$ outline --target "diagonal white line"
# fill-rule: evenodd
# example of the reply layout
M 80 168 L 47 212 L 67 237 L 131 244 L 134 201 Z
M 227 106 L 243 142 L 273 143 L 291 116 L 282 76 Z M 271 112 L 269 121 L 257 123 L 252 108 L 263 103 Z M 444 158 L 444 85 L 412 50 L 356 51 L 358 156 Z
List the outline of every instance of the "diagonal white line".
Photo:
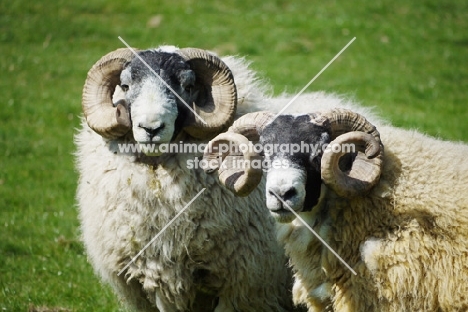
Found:
M 272 120 L 272 121 L 275 119 L 293 103 L 310 85 L 328 68 L 342 53 L 343 52 L 351 45 L 356 38 L 355 36 L 343 49 L 339 52 L 338 53 L 318 74 L 309 81 L 306 85 L 294 98 L 289 101 L 286 105 Z
M 159 233 L 152 238 L 150 242 L 146 244 L 138 254 L 131 259 L 131 261 L 116 275 L 120 276 L 122 272 L 126 270 L 146 249 L 167 229 L 192 203 L 201 193 L 207 188 L 203 188 L 184 208 L 175 215 L 173 219 L 172 219 L 163 227 Z
M 346 263 L 344 259 L 343 259 L 321 238 L 306 222 L 306 221 L 301 218 L 287 203 L 283 201 L 281 197 L 273 191 L 271 191 L 283 204 L 285 206 L 306 226 L 312 233 L 313 235 L 317 237 L 322 244 L 330 250 L 346 267 L 355 275 L 357 275 L 357 273 Z
M 201 117 L 181 98 L 161 77 L 141 58 L 134 49 L 130 47 L 126 41 L 119 36 L 119 40 L 129 49 L 130 49 L 133 54 L 152 72 L 155 76 L 159 78 L 162 83 L 183 103 L 190 111 L 206 125 L 207 123 L 208 122 L 204 121 L 202 117 Z

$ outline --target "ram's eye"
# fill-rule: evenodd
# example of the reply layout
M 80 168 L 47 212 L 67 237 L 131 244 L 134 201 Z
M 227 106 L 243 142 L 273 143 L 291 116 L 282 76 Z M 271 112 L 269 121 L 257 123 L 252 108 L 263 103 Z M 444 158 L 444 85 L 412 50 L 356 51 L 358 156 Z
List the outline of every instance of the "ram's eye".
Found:
M 193 87 L 193 85 L 186 85 L 184 88 L 186 92 L 190 93 Z
M 127 92 L 129 90 L 129 86 L 125 84 L 122 84 L 121 87 L 124 92 Z

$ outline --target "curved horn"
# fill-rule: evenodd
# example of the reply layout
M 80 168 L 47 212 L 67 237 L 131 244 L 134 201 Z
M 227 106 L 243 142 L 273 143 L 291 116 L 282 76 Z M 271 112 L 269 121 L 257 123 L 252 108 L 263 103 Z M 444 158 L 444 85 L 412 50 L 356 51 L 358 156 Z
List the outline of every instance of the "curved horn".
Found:
M 261 158 L 255 153 L 252 145 L 246 137 L 237 133 L 228 132 L 220 134 L 210 141 L 205 149 L 203 159 L 206 165 L 203 169 L 207 172 L 210 173 L 219 168 L 219 178 L 222 184 L 224 185 L 236 195 L 243 197 L 248 195 L 255 189 L 262 179 Z M 258 160 L 257 165 L 252 161 L 256 159 Z
M 127 109 L 124 105 L 120 104 L 114 107 L 112 101 L 112 95 L 116 87 L 120 82 L 120 75 L 124 64 L 132 59 L 133 55 L 131 49 L 123 48 L 111 52 L 104 56 L 97 62 L 93 66 L 88 73 L 83 90 L 82 97 L 82 106 L 85 117 L 89 126 L 96 132 L 105 138 L 112 139 L 125 135 L 131 128 L 131 123 L 129 114 Z
M 321 173 L 324 183 L 331 187 L 338 195 L 345 197 L 351 197 L 366 193 L 376 184 L 377 184 L 382 170 L 383 146 L 380 139 L 380 135 L 376 128 L 362 116 L 349 110 L 341 109 L 336 109 L 329 112 L 319 115 L 319 117 L 325 117 L 331 130 L 332 141 L 322 156 L 321 165 Z M 351 166 L 343 171 L 340 167 L 340 158 L 350 152 L 345 150 L 345 146 L 354 146 L 356 154 Z
M 231 71 L 221 59 L 214 55 L 204 50 L 193 48 L 185 48 L 177 51 L 189 64 L 195 73 L 199 91 L 198 97 L 195 103 L 189 103 L 194 111 L 199 117 L 192 114 L 187 118 L 184 130 L 192 136 L 201 139 L 211 137 L 227 129 L 233 120 L 237 105 L 237 91 Z
M 235 121 L 229 129 L 230 132 L 238 133 L 246 137 L 252 141 L 259 141 L 259 135 L 266 125 L 271 121 L 275 114 L 269 112 L 263 111 L 259 112 L 249 113 L 244 115 Z
M 316 116 L 320 117 L 325 118 L 327 123 L 329 123 L 331 130 L 332 139 L 334 139 L 340 135 L 348 132 L 355 131 L 359 131 L 368 133 L 372 135 L 376 140 L 380 142 L 380 135 L 375 126 L 368 121 L 361 115 L 352 111 L 345 109 L 337 109 L 332 110 L 328 112 L 317 114 Z

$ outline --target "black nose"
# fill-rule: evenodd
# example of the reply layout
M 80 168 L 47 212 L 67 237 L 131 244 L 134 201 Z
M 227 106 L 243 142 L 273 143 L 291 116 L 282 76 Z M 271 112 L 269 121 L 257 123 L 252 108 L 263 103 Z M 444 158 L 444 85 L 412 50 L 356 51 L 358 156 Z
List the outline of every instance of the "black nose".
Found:
M 291 188 L 285 192 L 284 193 L 282 196 L 284 199 L 285 200 L 291 199 L 292 197 L 296 196 L 297 192 L 295 188 Z
M 297 195 L 297 192 L 295 188 L 294 187 L 290 187 L 290 188 L 286 190 L 280 191 L 279 188 L 273 187 L 268 189 L 268 193 L 273 196 L 278 197 L 282 200 L 285 201 L 286 201 L 292 198 Z
M 162 130 L 165 128 L 165 125 L 163 124 L 158 127 L 154 128 L 150 128 L 141 126 L 140 127 L 144 129 L 150 138 L 151 139 L 155 136 Z

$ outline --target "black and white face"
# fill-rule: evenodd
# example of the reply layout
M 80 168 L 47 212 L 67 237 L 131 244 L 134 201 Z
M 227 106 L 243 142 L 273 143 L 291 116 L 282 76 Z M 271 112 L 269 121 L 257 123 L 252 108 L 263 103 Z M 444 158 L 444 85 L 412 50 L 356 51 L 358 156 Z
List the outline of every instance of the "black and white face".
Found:
M 277 150 L 269 154 L 265 152 L 265 157 L 271 165 L 266 176 L 266 201 L 267 207 L 276 220 L 283 223 L 292 221 L 295 217 L 289 208 L 297 212 L 310 210 L 317 204 L 320 193 L 321 184 L 320 167 L 320 161 L 322 153 L 322 146 L 330 142 L 330 135 L 324 128 L 310 122 L 310 117 L 306 115 L 295 116 L 285 115 L 277 118 L 265 127 L 260 136 L 260 142 L 266 152 L 266 146 L 277 146 Z M 289 146 L 281 148 L 282 143 Z M 301 150 L 293 152 L 299 146 Z
M 121 73 L 121 87 L 125 94 L 125 98 L 129 106 L 132 124 L 133 137 L 139 143 L 154 143 L 158 144 L 170 142 L 180 130 L 180 123 L 183 118 L 184 106 L 179 97 L 183 99 L 186 103 L 190 103 L 193 95 L 192 88 L 195 82 L 195 74 L 184 61 L 181 57 L 173 53 L 151 50 L 140 53 L 141 58 L 152 68 L 156 75 L 143 63 L 136 57 L 127 65 Z M 178 98 L 174 93 L 175 91 L 179 96 Z
M 292 221 L 295 217 L 288 208 L 288 207 L 299 213 L 303 209 L 306 192 L 305 187 L 307 180 L 307 172 L 302 168 L 296 167 L 291 163 L 289 161 L 285 167 L 271 168 L 268 170 L 266 182 L 266 205 L 276 220 L 283 223 Z M 286 164 L 283 160 L 280 164 L 284 165 Z M 277 157 L 272 162 L 279 160 Z

